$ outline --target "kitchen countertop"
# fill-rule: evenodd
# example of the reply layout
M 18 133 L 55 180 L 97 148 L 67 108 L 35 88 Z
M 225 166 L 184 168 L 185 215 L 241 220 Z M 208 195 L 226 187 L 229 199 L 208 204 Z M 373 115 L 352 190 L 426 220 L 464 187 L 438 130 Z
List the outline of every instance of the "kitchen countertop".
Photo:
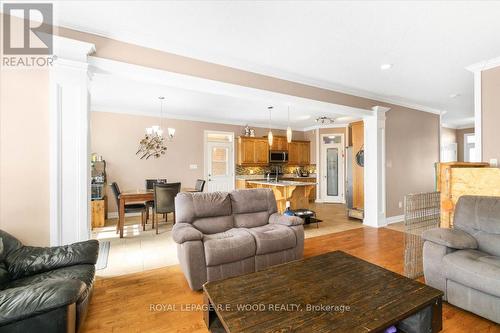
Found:
M 259 175 L 242 175 L 236 176 L 236 179 L 243 180 L 262 180 L 266 178 L 266 176 L 261 174 Z M 311 174 L 307 177 L 299 177 L 295 174 L 285 174 L 280 176 L 281 179 L 285 178 L 304 179 L 316 179 L 316 174 Z
M 314 183 L 309 182 L 291 181 L 285 181 L 281 180 L 277 182 L 273 181 L 261 180 L 247 180 L 248 183 L 255 184 L 273 186 L 311 186 L 316 184 Z

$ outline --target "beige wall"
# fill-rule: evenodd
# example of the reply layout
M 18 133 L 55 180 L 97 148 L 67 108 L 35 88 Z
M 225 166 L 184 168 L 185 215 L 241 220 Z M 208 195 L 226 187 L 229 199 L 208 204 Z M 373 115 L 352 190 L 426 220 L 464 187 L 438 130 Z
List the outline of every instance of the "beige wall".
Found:
M 387 217 L 403 215 L 403 208 L 399 208 L 399 202 L 403 203 L 405 194 L 431 191 L 435 190 L 435 180 L 434 163 L 439 162 L 439 116 L 430 113 L 420 112 L 401 107 L 395 107 L 386 114 L 386 213 Z
M 500 121 L 500 67 L 496 67 L 482 72 L 482 139 L 483 161 L 489 162 L 490 159 L 495 158 L 500 161 L 500 133 L 499 129 Z
M 175 138 L 172 142 L 167 142 L 167 156 L 157 159 L 142 160 L 135 155 L 139 141 L 144 135 L 145 128 L 158 123 L 158 118 L 125 114 L 101 112 L 91 112 L 91 151 L 103 156 L 107 163 L 108 184 L 116 180 L 122 190 L 132 190 L 144 188 L 144 181 L 148 178 L 166 178 L 170 182 L 181 182 L 183 187 L 193 187 L 197 178 L 203 178 L 204 156 L 203 147 L 204 131 L 208 130 L 234 132 L 236 137 L 242 134 L 243 126 L 210 123 L 173 119 L 167 119 L 167 125 L 176 129 Z M 108 205 L 110 213 L 116 211 L 116 203 L 111 191 L 108 191 Z M 293 138 L 297 140 L 304 140 L 303 132 L 294 131 Z M 256 128 L 256 136 L 267 135 L 268 129 Z M 286 135 L 285 130 L 273 130 L 274 135 Z M 199 167 L 195 171 L 189 168 L 190 164 L 195 164 Z M 238 152 L 235 148 L 235 158 Z
M 468 128 L 464 129 L 457 129 L 456 131 L 457 153 L 459 163 L 464 161 L 464 134 L 469 133 L 474 133 L 474 128 Z
M 8 69 L 4 67 L 1 69 L 0 96 L 0 228 L 12 234 L 26 244 L 48 246 L 49 241 L 49 96 L 48 71 L 39 69 Z
M 453 143 L 457 143 L 457 130 L 453 128 L 441 127 L 441 145 L 444 145 Z

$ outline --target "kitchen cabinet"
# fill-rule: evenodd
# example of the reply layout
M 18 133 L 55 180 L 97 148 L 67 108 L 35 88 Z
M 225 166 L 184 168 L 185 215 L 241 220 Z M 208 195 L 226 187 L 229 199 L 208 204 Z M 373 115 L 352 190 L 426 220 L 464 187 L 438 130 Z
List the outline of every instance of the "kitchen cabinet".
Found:
M 289 158 L 288 165 L 293 166 L 302 166 L 310 164 L 310 141 L 293 141 L 288 144 L 288 148 Z
M 282 136 L 273 136 L 273 143 L 270 147 L 270 150 L 275 151 L 288 151 L 289 147 L 286 137 Z
M 105 209 L 106 203 L 105 197 L 102 199 L 96 200 L 92 200 L 91 203 L 91 222 L 92 228 L 100 227 L 104 227 L 105 223 L 105 217 L 106 213 Z
M 269 162 L 269 147 L 268 143 L 267 138 L 243 137 L 238 137 L 238 165 L 248 166 L 252 166 L 267 165 Z

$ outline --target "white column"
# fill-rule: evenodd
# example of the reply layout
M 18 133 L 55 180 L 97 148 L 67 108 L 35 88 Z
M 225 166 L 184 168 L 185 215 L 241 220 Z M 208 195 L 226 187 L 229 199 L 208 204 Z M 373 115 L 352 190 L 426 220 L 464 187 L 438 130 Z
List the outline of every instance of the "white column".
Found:
M 473 162 L 481 162 L 483 158 L 482 153 L 482 71 L 475 71 L 474 74 L 474 106 L 475 104 L 474 115 L 475 151 L 475 156 L 471 158 Z
M 373 108 L 373 114 L 363 118 L 364 124 L 364 219 L 363 223 L 368 226 L 377 227 L 381 227 L 386 225 L 386 191 L 385 168 L 385 114 L 390 108 L 377 106 Z
M 50 131 L 51 135 L 50 160 L 50 241 L 51 245 L 61 245 L 89 239 L 90 235 L 90 185 L 89 106 L 89 76 L 87 60 L 87 56 L 95 50 L 94 45 L 87 43 L 54 36 L 54 53 L 55 59 L 50 71 Z

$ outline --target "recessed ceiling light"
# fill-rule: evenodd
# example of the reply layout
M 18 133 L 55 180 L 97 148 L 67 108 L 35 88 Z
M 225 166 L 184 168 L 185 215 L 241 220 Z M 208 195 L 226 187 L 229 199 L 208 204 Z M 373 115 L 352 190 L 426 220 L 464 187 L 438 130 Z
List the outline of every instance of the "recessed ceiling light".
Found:
M 449 97 L 452 98 L 456 98 L 462 95 L 458 93 L 453 93 L 455 94 L 450 94 Z
M 392 68 L 393 66 L 393 64 L 385 63 L 387 64 L 382 64 L 380 67 L 381 70 L 388 70 Z

